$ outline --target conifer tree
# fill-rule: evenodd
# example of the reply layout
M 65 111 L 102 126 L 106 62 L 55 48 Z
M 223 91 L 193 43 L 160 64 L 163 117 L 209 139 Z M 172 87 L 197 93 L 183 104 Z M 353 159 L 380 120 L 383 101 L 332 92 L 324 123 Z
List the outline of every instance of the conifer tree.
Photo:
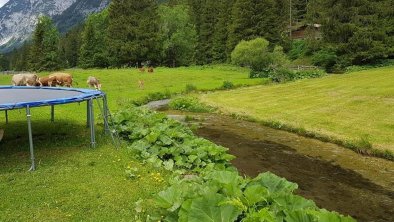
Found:
M 227 49 L 227 42 L 229 29 L 228 28 L 230 24 L 231 15 L 231 11 L 234 1 L 235 0 L 219 0 L 215 3 L 218 8 L 217 15 L 217 21 L 214 28 L 213 45 L 212 44 L 213 56 L 213 61 L 221 63 L 226 62 L 229 57 L 230 53 Z
M 30 52 L 29 61 L 29 68 L 34 71 L 55 70 L 60 68 L 60 60 L 58 47 L 59 39 L 59 33 L 52 21 L 48 16 L 39 17 L 39 21 L 33 34 L 33 38 Z
M 213 53 L 214 36 L 215 28 L 217 21 L 217 0 L 204 0 L 202 8 L 200 12 L 201 15 L 199 29 L 199 34 L 197 50 L 197 63 L 204 64 L 208 64 L 213 62 L 213 58 L 214 52 Z
M 322 24 L 323 39 L 330 47 L 335 48 L 337 56 L 339 56 L 339 66 L 343 67 L 352 64 L 361 64 L 375 62 L 380 59 L 387 58 L 392 52 L 393 48 L 390 44 L 390 34 L 392 37 L 392 31 L 390 32 L 390 25 L 386 25 L 390 16 L 385 15 L 384 5 L 388 6 L 388 1 L 354 0 L 350 1 L 342 0 L 322 0 L 323 6 L 321 9 L 319 17 Z
M 263 37 L 273 43 L 277 43 L 282 39 L 282 35 L 286 28 L 286 22 L 288 19 L 288 3 L 284 0 L 236 0 L 233 6 L 232 13 L 231 23 L 229 26 L 229 35 L 227 45 L 229 51 L 232 51 L 237 44 L 242 40 L 250 40 L 259 37 Z
M 63 61 L 63 66 L 69 68 L 75 67 L 78 65 L 80 46 L 81 48 L 81 34 L 83 29 L 83 25 L 79 25 L 68 32 L 60 39 L 60 49 L 61 53 L 60 58 L 61 56 L 61 61 Z
M 184 5 L 177 5 L 167 6 L 163 5 L 159 7 L 160 21 L 160 32 L 162 40 L 163 56 L 163 60 L 164 64 L 174 67 L 184 65 L 191 65 L 194 61 L 194 53 L 195 55 L 197 37 L 194 25 L 191 21 L 188 7 Z
M 86 21 L 84 29 L 82 33 L 82 40 L 80 52 L 79 65 L 83 68 L 100 68 L 107 67 L 109 64 L 108 58 L 107 39 L 108 17 L 108 12 L 109 11 L 105 10 L 99 13 L 91 15 Z
M 117 67 L 127 65 L 131 66 L 136 63 L 140 64 L 145 61 L 150 61 L 154 62 L 160 60 L 160 46 L 159 23 L 158 6 L 156 0 L 113 0 L 109 7 L 108 46 L 112 64 Z

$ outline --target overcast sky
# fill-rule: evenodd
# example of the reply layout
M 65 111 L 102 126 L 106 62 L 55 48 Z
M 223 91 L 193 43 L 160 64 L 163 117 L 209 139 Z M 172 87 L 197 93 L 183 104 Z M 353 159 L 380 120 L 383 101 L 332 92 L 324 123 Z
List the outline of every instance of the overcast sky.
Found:
M 1 7 L 10 0 L 0 0 L 0 7 Z

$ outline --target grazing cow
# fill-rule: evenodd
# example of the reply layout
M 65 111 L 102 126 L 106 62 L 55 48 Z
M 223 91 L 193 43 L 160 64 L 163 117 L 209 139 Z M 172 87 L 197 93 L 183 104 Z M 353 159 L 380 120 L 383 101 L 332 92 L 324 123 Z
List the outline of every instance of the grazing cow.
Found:
M 145 71 L 145 69 L 146 68 L 143 67 L 139 68 L 139 71 L 142 73 L 146 72 Z
M 144 89 L 144 80 L 138 80 L 138 84 L 140 89 Z
M 87 80 L 87 83 L 89 87 L 93 87 L 97 90 L 101 90 L 101 85 L 100 80 L 95 77 L 89 76 Z
M 28 73 L 30 74 L 17 74 L 13 75 L 12 80 L 12 84 L 15 86 L 36 86 L 36 84 L 38 80 L 38 76 L 36 74 L 32 74 Z
M 56 79 L 56 84 L 60 85 L 61 86 L 72 87 L 73 81 L 72 75 L 67 73 L 63 73 L 57 72 L 59 73 L 54 73 L 49 75 L 49 78 L 54 78 L 55 81 Z
M 51 86 L 55 87 L 57 84 L 56 78 L 52 76 L 53 77 L 46 76 L 44 77 L 40 77 L 38 81 L 40 87 L 41 86 L 48 86 L 53 87 Z
M 149 73 L 153 73 L 154 72 L 154 68 L 153 67 L 149 67 L 148 70 Z

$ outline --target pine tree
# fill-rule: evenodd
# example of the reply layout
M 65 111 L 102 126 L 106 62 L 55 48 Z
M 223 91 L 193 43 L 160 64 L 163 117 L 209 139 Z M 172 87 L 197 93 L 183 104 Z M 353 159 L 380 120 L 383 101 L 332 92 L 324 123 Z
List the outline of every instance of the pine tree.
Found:
M 217 17 L 217 21 L 214 28 L 214 32 L 212 49 L 213 53 L 213 61 L 221 63 L 226 62 L 229 57 L 231 52 L 227 51 L 227 41 L 229 33 L 229 28 L 231 16 L 230 12 L 234 4 L 234 0 L 219 0 L 215 3 L 218 8 Z
M 322 29 L 324 40 L 330 47 L 335 49 L 340 62 L 339 66 L 343 67 L 352 64 L 361 64 L 373 62 L 389 57 L 392 52 L 393 48 L 390 42 L 390 34 L 392 37 L 392 31 L 390 32 L 390 25 L 385 25 L 388 20 L 387 13 L 383 8 L 388 6 L 388 1 L 354 0 L 350 1 L 342 0 L 322 0 L 323 8 L 319 13 L 320 20 L 322 24 Z M 389 10 L 393 11 L 391 6 Z
M 150 61 L 155 62 L 160 60 L 160 46 L 159 23 L 158 6 L 156 0 L 113 0 L 109 7 L 109 16 L 108 39 L 109 51 L 112 62 L 117 67 L 125 65 L 133 65 L 136 63 L 140 64 L 145 61 Z
M 202 8 L 200 12 L 201 15 L 200 20 L 199 31 L 197 51 L 196 50 L 197 63 L 202 64 L 208 64 L 213 62 L 214 58 L 214 51 L 213 51 L 215 27 L 217 22 L 217 14 L 218 10 L 216 5 L 217 1 L 215 0 L 204 0 Z
M 160 33 L 162 38 L 163 54 L 163 62 L 167 65 L 173 67 L 183 65 L 191 65 L 194 61 L 194 57 L 196 46 L 197 37 L 194 25 L 192 24 L 188 7 L 184 5 L 179 5 L 167 6 L 163 5 L 159 7 L 160 21 Z
M 108 17 L 108 12 L 109 11 L 105 10 L 99 13 L 91 15 L 86 21 L 84 29 L 82 33 L 82 39 L 80 52 L 79 65 L 84 68 L 91 68 L 106 67 L 109 65 L 108 56 L 107 39 Z
M 80 46 L 81 48 L 81 34 L 83 29 L 83 25 L 78 25 L 80 26 L 75 27 L 65 34 L 60 40 L 60 49 L 61 53 L 60 58 L 61 56 L 61 61 L 63 61 L 63 66 L 69 68 L 75 67 L 78 65 Z
M 264 37 L 272 43 L 279 43 L 282 39 L 282 35 L 285 31 L 288 18 L 288 11 L 289 6 L 287 0 L 237 0 L 233 6 L 231 22 L 229 29 L 229 36 L 227 44 L 229 51 L 232 51 L 237 44 L 242 40 L 250 40 L 259 37 Z
M 39 18 L 39 20 L 35 30 L 33 34 L 32 46 L 31 47 L 29 59 L 29 68 L 34 71 L 55 70 L 60 68 L 60 60 L 58 47 L 59 39 L 59 33 L 54 25 L 52 21 L 49 17 L 44 16 Z

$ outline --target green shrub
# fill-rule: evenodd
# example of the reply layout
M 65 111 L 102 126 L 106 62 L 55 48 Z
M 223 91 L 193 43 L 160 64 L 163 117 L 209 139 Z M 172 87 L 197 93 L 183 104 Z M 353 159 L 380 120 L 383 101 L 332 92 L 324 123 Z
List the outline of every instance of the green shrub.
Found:
M 169 108 L 175 110 L 187 111 L 192 112 L 210 112 L 214 110 L 213 108 L 200 103 L 196 98 L 192 97 L 180 97 L 172 100 L 169 104 Z
M 260 71 L 252 70 L 250 71 L 249 78 L 266 78 L 270 77 L 270 75 L 273 70 L 269 69 L 265 69 Z
M 136 100 L 132 101 L 133 104 L 137 106 L 140 106 L 148 103 L 152 101 L 156 101 L 161 100 L 168 99 L 172 97 L 172 93 L 168 90 L 167 90 L 163 92 L 161 92 L 149 93 L 148 95 L 143 98 L 139 100 Z
M 187 84 L 185 88 L 185 92 L 188 93 L 197 91 L 197 87 L 195 85 L 191 84 Z
M 199 172 L 203 170 L 223 169 L 231 165 L 229 161 L 235 157 L 227 153 L 228 149 L 217 145 L 207 140 L 195 136 L 189 128 L 174 120 L 167 118 L 165 114 L 159 114 L 143 108 L 132 108 L 123 110 L 114 115 L 114 121 L 116 129 L 121 137 L 130 142 L 129 148 L 136 157 L 146 162 L 153 164 L 158 167 L 163 167 L 168 170 L 192 171 Z
M 270 73 L 270 78 L 271 78 L 273 82 L 277 82 L 279 83 L 304 79 L 315 78 L 319 78 L 326 75 L 324 71 L 316 69 L 317 70 L 303 70 L 295 71 L 287 69 L 280 69 L 275 72 Z
M 318 66 L 323 67 L 327 72 L 331 73 L 333 70 L 333 68 L 337 63 L 338 58 L 336 54 L 335 50 L 331 49 L 323 49 L 313 54 L 312 61 L 316 66 Z
M 288 64 L 288 60 L 286 56 L 283 52 L 283 48 L 279 46 L 275 46 L 273 50 L 269 48 L 269 42 L 263 38 L 258 38 L 248 41 L 241 41 L 235 48 L 231 54 L 231 59 L 232 63 L 242 66 L 247 66 L 251 68 L 252 72 L 261 72 L 265 70 L 275 70 L 285 66 Z M 250 76 L 259 76 L 251 73 Z
M 283 83 L 284 82 L 291 81 L 295 79 L 295 72 L 291 70 L 287 69 L 280 69 L 276 71 L 271 73 L 270 76 L 273 82 Z
M 288 53 L 289 58 L 292 60 L 293 60 L 297 59 L 301 57 L 305 54 L 306 48 L 306 42 L 303 40 L 296 40 L 292 42 L 292 46 L 290 51 Z
M 235 85 L 230 81 L 224 81 L 222 85 L 221 89 L 226 89 L 227 90 L 236 88 L 235 87 Z
M 159 212 L 153 213 L 152 220 L 177 221 L 285 221 L 300 221 L 300 217 L 305 222 L 323 221 L 338 222 L 355 222 L 351 217 L 345 217 L 337 213 L 318 208 L 314 202 L 297 195 L 293 193 L 299 186 L 269 172 L 263 173 L 252 179 L 246 179 L 240 176 L 236 170 L 214 170 L 209 172 L 203 172 L 201 176 L 195 175 L 183 179 L 181 178 L 175 179 L 172 185 L 166 189 L 158 193 L 155 198 L 155 203 L 160 208 Z M 200 218 L 195 220 L 190 220 L 190 218 Z

